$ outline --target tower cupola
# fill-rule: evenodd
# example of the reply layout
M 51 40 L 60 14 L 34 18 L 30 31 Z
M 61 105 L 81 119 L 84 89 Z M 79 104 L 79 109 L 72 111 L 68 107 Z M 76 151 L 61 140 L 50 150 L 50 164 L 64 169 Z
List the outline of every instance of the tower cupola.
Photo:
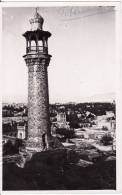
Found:
M 30 19 L 31 29 L 32 31 L 39 30 L 37 29 L 42 30 L 43 29 L 43 25 L 44 21 L 43 17 L 37 12 L 37 8 L 36 7 L 36 11 L 33 18 Z
M 41 54 L 48 54 L 48 39 L 51 35 L 51 33 L 47 31 L 44 31 L 43 28 L 43 24 L 44 20 L 42 16 L 37 12 L 37 7 L 34 15 L 34 16 L 30 21 L 31 26 L 31 30 L 30 31 L 26 31 L 23 35 L 26 39 L 26 54 L 32 54 L 30 55 L 35 54 L 33 55 L 38 54 L 38 55 Z

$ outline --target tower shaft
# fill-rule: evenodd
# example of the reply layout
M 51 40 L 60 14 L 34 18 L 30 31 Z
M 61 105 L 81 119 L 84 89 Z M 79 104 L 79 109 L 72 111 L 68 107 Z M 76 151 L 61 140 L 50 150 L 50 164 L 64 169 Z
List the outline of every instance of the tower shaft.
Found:
M 48 80 L 47 67 L 49 63 L 49 56 L 42 58 L 44 57 L 32 58 L 27 62 L 28 68 L 28 139 L 29 143 L 28 146 L 39 147 L 43 147 L 43 143 L 44 144 L 42 139 L 44 134 L 50 135 L 50 128 L 49 109 L 49 103 L 48 84 Z

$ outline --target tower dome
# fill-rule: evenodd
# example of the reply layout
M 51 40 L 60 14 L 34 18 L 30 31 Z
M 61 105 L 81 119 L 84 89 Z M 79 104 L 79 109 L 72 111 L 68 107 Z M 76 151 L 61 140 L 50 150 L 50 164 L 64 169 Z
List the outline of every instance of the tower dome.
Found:
M 34 31 L 38 29 L 42 30 L 43 28 L 43 24 L 44 20 L 42 16 L 37 12 L 37 8 L 36 7 L 36 11 L 33 18 L 31 20 L 30 18 L 31 30 Z

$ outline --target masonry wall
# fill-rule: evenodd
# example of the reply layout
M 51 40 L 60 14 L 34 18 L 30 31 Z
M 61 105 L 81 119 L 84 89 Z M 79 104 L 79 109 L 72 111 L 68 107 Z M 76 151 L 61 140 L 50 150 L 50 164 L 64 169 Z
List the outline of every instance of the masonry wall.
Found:
M 47 67 L 48 63 L 46 59 L 36 58 L 37 59 L 33 59 L 29 60 L 28 65 L 28 140 L 30 140 L 33 142 L 33 146 L 36 147 L 42 145 L 42 136 L 44 133 L 49 134 L 50 134 L 50 129 L 49 110 L 49 104 L 48 85 L 48 80 Z M 31 146 L 32 148 L 32 144 L 31 142 Z

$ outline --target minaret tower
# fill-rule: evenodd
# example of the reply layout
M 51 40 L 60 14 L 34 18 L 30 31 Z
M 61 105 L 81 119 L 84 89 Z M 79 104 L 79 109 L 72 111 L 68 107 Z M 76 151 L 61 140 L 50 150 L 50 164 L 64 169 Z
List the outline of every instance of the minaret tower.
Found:
M 26 64 L 28 68 L 28 130 L 27 147 L 31 149 L 31 148 L 37 150 L 35 151 L 40 151 L 44 149 L 46 145 L 45 144 L 45 134 L 47 138 L 51 136 L 50 128 L 49 109 L 49 104 L 48 83 L 48 77 L 47 68 L 49 64 L 51 56 L 51 55 L 48 54 L 48 39 L 51 35 L 51 33 L 43 30 L 43 24 L 44 20 L 37 11 L 37 7 L 36 10 L 34 17 L 30 19 L 31 29 L 30 31 L 26 31 L 23 35 L 25 37 L 26 41 L 26 55 L 24 55 L 24 57 Z

